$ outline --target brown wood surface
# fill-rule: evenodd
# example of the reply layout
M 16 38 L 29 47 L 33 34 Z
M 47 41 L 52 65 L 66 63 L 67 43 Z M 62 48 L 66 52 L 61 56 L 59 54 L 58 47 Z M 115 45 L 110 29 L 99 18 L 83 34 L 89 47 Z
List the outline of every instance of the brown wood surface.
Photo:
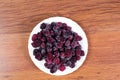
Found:
M 0 0 L 0 80 L 120 80 L 120 0 Z M 76 71 L 71 74 L 64 76 L 60 76 L 58 77 L 49 75 L 41 71 L 34 65 L 29 56 L 27 46 L 28 38 L 30 33 L 36 24 L 40 22 L 42 20 L 52 16 L 62 16 L 67 17 L 72 19 L 82 26 L 87 35 L 89 43 L 89 50 L 87 58 L 83 66 L 81 67 Z

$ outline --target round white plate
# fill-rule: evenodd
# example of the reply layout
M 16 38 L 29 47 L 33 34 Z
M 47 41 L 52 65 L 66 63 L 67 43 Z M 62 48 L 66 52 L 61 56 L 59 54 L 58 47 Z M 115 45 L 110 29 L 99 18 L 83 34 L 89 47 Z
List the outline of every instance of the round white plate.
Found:
M 30 34 L 30 36 L 28 42 L 28 49 L 30 57 L 34 64 L 41 70 L 46 73 L 53 75 L 58 75 L 56 76 L 60 75 L 64 75 L 69 74 L 76 70 L 82 65 L 86 58 L 88 50 L 88 43 L 87 38 L 85 33 L 79 25 L 74 21 L 68 18 L 62 17 L 52 17 L 45 19 L 36 25 Z M 33 55 L 33 51 L 34 49 L 31 44 L 32 42 L 32 35 L 37 33 L 42 30 L 40 28 L 41 23 L 44 23 L 42 22 L 46 23 L 57 22 L 61 22 L 65 23 L 69 26 L 72 27 L 72 31 L 76 32 L 77 33 L 82 37 L 82 41 L 78 42 L 81 44 L 82 48 L 83 51 L 84 49 L 85 55 L 86 56 L 82 56 L 80 60 L 76 62 L 76 66 L 74 68 L 66 67 L 65 71 L 61 72 L 62 71 L 56 70 L 58 71 L 52 74 L 49 69 L 45 68 L 44 63 L 46 62 L 44 60 L 40 61 L 39 62 L 36 58 L 35 60 L 35 56 Z

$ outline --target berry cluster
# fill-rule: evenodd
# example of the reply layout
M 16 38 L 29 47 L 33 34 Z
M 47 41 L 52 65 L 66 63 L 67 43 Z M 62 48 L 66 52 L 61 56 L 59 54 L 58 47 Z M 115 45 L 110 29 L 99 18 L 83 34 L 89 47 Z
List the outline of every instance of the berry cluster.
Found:
M 81 45 L 79 43 L 82 39 L 83 38 L 76 33 L 71 30 L 71 26 L 70 28 L 66 23 L 58 22 L 53 22 L 50 24 L 44 23 L 43 22 L 40 26 L 41 31 L 36 34 L 33 34 L 32 39 L 32 45 L 35 49 L 34 48 L 33 54 L 37 60 L 42 61 L 40 60 L 45 60 L 45 62 L 44 66 L 49 69 L 51 73 L 55 73 L 59 68 L 60 71 L 64 71 L 65 70 L 67 66 L 73 68 L 75 67 L 75 64 L 77 60 L 80 60 L 81 56 L 84 56 L 84 52 L 85 51 L 81 50 Z

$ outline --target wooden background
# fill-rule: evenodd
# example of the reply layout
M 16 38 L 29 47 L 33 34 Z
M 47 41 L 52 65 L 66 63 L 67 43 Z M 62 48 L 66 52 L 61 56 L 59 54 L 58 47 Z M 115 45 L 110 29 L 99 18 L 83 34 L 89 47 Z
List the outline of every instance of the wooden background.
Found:
M 120 0 L 0 0 L 0 80 L 120 80 Z M 72 19 L 82 26 L 87 35 L 89 43 L 89 50 L 87 58 L 83 66 L 76 71 L 71 74 L 64 76 L 60 76 L 58 77 L 49 75 L 41 71 L 36 67 L 35 66 L 31 60 L 28 54 L 27 44 L 29 35 L 32 30 L 37 23 L 46 18 L 50 17 L 53 16 L 62 16 L 67 17 Z

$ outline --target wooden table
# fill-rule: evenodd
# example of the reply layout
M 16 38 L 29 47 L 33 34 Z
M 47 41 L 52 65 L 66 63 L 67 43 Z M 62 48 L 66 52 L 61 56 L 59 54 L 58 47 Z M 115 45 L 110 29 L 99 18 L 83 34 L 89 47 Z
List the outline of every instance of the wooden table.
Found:
M 0 0 L 0 80 L 120 80 L 120 0 L 59 0 L 7 0 Z M 34 65 L 29 56 L 27 47 L 28 39 L 30 33 L 36 24 L 40 22 L 42 20 L 52 16 L 62 16 L 67 17 L 72 19 L 82 26 L 87 35 L 88 40 L 89 44 L 89 50 L 87 58 L 83 66 L 81 67 L 76 71 L 71 74 L 64 76 L 60 76 L 58 77 L 49 75 L 41 71 Z

